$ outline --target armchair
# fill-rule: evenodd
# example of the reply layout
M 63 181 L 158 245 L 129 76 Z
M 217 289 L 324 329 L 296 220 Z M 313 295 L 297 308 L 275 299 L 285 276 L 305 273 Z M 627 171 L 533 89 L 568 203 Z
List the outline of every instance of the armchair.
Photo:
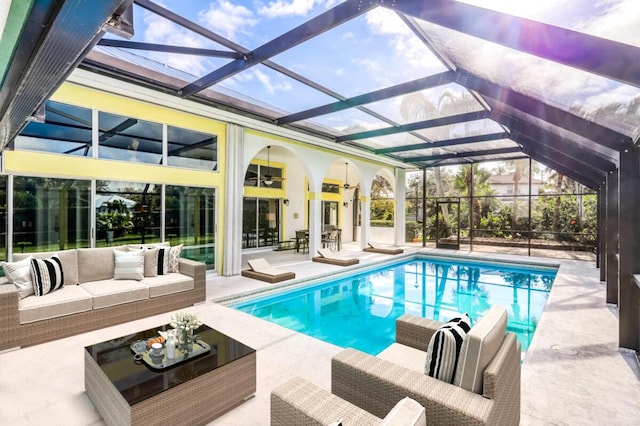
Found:
M 296 377 L 273 390 L 271 394 L 271 426 L 326 426 L 340 423 L 346 426 L 426 426 L 426 421 L 424 408 L 416 402 L 408 398 L 404 398 L 383 418 L 379 418 L 315 385 L 301 378 Z
M 424 364 L 429 341 L 432 335 L 443 323 L 406 314 L 396 320 L 396 342 L 381 354 L 375 357 L 353 349 L 347 349 L 332 358 L 332 393 L 377 416 L 385 415 L 400 399 L 408 396 L 425 407 L 428 425 L 517 425 L 520 420 L 520 345 L 513 333 L 506 333 L 497 350 L 482 373 L 481 394 L 434 378 L 424 374 Z M 480 347 L 477 359 L 487 355 L 485 347 Z M 413 366 L 402 365 L 408 360 Z M 479 321 L 475 327 L 486 328 L 481 326 Z

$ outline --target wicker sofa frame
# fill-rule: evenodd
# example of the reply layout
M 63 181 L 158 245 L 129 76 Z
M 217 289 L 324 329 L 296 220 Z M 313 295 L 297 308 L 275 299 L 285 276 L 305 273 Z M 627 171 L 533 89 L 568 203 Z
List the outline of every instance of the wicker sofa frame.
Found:
M 483 394 L 478 394 L 407 368 L 353 349 L 347 349 L 332 358 L 332 393 L 379 417 L 383 416 L 403 397 L 408 396 L 425 406 L 428 425 L 518 425 L 520 420 L 520 346 L 514 333 L 507 332 L 500 348 L 483 373 Z M 442 323 L 409 315 L 402 315 L 396 322 L 396 342 L 425 352 L 432 335 Z
M 197 303 L 205 301 L 206 281 L 206 264 L 182 258 L 179 264 L 180 273 L 194 278 L 194 289 L 138 301 L 126 303 L 24 324 L 20 324 L 18 307 L 19 297 L 16 287 L 12 285 L 0 285 L 0 350 L 30 346 L 134 320 L 173 310 L 187 307 Z

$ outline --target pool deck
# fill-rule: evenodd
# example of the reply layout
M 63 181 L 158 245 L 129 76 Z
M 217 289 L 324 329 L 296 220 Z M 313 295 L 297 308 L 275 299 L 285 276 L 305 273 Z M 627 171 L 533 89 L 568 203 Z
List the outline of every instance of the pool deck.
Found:
M 599 273 L 592 262 L 525 257 L 499 254 L 457 252 L 456 255 L 561 265 L 559 273 L 522 367 L 522 425 L 529 425 L 627 425 L 638 424 L 640 415 L 640 371 L 634 354 L 617 348 L 617 315 L 615 307 L 605 305 L 604 284 L 599 281 Z M 169 315 L 163 314 L 43 344 L 0 354 L 0 394 L 3 400 L 0 406 L 0 425 L 103 425 L 102 420 L 84 392 L 83 346 L 166 323 Z M 214 421 L 210 425 L 269 425 L 269 397 L 271 389 L 295 376 L 300 376 L 330 390 L 330 358 L 342 349 L 213 302 L 275 286 L 239 276 L 221 277 L 207 273 L 207 302 L 188 308 L 208 324 L 257 349 L 257 394 L 240 406 Z M 286 251 L 246 254 L 243 260 L 264 256 L 275 266 L 296 272 L 298 281 L 343 271 L 341 267 L 311 262 L 307 255 Z M 388 255 L 359 252 L 356 245 L 345 245 L 364 264 L 374 265 L 393 257 Z M 453 252 L 422 248 L 423 253 L 448 254 Z M 407 252 L 416 251 L 415 247 L 407 247 Z

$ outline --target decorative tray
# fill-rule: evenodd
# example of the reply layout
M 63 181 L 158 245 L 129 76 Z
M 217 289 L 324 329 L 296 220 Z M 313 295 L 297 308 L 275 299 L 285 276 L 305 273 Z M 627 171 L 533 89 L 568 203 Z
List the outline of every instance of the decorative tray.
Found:
M 140 346 L 135 346 L 138 342 L 131 343 L 131 350 L 137 355 L 134 357 L 136 360 L 140 359 L 152 369 L 161 370 L 171 367 L 212 351 L 210 345 L 201 340 L 195 340 L 191 351 L 187 352 L 176 347 L 175 352 L 175 357 L 172 359 L 167 359 L 166 354 L 166 350 L 163 349 L 162 355 L 157 356 L 150 353 L 146 346 L 146 342 L 143 341 L 145 349 L 139 352 Z

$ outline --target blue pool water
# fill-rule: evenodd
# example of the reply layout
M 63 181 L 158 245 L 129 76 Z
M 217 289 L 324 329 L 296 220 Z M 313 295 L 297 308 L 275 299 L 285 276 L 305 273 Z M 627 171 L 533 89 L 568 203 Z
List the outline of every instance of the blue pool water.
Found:
M 468 313 L 473 323 L 485 314 L 492 305 L 503 305 L 509 313 L 508 330 L 516 334 L 524 351 L 528 348 L 557 272 L 555 268 L 529 268 L 510 265 L 434 259 L 419 257 L 381 268 L 364 272 L 265 298 L 256 299 L 233 306 L 237 309 L 288 328 L 342 347 L 351 347 L 376 355 L 395 340 L 395 319 L 405 313 L 445 321 L 459 313 Z

